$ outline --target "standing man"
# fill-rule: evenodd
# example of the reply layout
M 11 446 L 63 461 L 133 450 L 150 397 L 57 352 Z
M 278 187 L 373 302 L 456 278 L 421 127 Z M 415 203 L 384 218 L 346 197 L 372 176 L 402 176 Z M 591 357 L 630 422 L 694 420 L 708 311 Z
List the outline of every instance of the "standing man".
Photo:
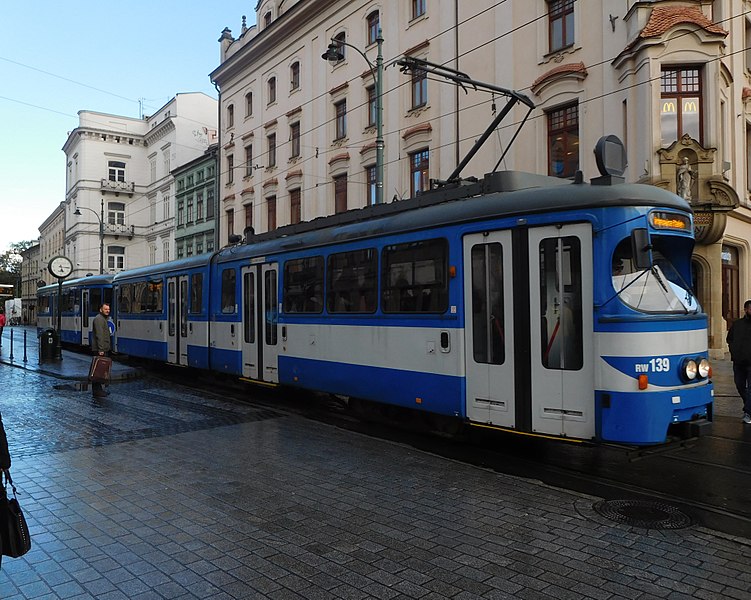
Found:
M 744 417 L 743 422 L 751 425 L 751 300 L 747 300 L 744 304 L 744 317 L 734 321 L 727 335 L 727 339 L 733 364 L 734 381 L 739 394 L 743 402 Z
M 110 313 L 110 308 L 109 304 L 105 303 L 100 306 L 99 312 L 93 320 L 92 325 L 92 351 L 100 356 L 108 356 L 111 348 L 111 340 L 110 331 L 108 323 L 108 317 Z M 92 393 L 95 398 L 99 398 L 106 397 L 109 393 L 104 388 L 102 383 L 92 382 Z

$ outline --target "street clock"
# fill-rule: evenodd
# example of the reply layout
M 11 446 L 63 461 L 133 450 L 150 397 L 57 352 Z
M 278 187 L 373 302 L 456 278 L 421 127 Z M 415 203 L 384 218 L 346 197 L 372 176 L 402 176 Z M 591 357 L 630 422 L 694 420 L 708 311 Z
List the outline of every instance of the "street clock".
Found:
M 73 269 L 72 263 L 66 256 L 56 256 L 51 259 L 48 264 L 48 271 L 55 277 L 59 279 L 67 278 L 71 273 Z

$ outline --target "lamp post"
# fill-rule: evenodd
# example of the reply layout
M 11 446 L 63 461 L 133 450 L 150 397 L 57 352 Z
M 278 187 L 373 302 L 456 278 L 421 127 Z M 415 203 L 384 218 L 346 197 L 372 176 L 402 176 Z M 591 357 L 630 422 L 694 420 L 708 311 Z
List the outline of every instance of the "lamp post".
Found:
M 376 193 L 375 204 L 383 204 L 384 160 L 384 151 L 382 107 L 382 99 L 383 91 L 382 87 L 383 63 L 382 47 L 383 41 L 382 32 L 379 26 L 376 40 L 377 44 L 377 54 L 375 66 L 359 48 L 343 41 L 332 38 L 327 50 L 321 57 L 333 64 L 345 58 L 340 49 L 344 45 L 355 50 L 364 58 L 370 68 L 374 80 L 376 99 L 376 128 L 377 132 L 376 143 Z
M 96 216 L 99 223 L 99 275 L 103 274 L 104 241 L 104 200 L 102 197 L 101 202 L 100 214 L 97 214 L 95 210 L 87 207 L 81 207 L 76 206 L 76 209 L 73 214 L 77 216 L 81 216 L 80 208 L 83 208 L 91 212 Z

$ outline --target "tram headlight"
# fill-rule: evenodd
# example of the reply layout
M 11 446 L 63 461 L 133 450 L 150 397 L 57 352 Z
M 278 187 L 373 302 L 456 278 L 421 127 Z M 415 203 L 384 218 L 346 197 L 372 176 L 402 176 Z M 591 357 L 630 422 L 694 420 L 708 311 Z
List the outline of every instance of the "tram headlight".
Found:
M 711 367 L 709 362 L 706 358 L 702 358 L 698 364 L 698 375 L 702 378 L 706 378 L 710 376 L 711 371 Z
M 683 378 L 687 381 L 691 381 L 696 379 L 698 372 L 698 367 L 696 361 L 692 359 L 685 359 L 682 364 L 681 373 Z

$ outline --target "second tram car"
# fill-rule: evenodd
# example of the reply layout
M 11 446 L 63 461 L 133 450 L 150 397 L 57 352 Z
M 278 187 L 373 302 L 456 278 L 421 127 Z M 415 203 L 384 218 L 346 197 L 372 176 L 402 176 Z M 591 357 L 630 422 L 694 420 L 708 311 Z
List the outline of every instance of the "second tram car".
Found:
M 56 283 L 38 288 L 37 294 L 38 298 L 37 307 L 38 314 L 37 327 L 40 331 L 48 328 L 57 329 L 58 306 L 61 312 L 61 324 L 60 339 L 64 343 L 87 347 L 91 346 L 91 322 L 98 312 L 101 303 L 112 303 L 112 274 L 96 275 L 64 281 L 62 288 L 62 299 L 59 298 L 59 287 Z

